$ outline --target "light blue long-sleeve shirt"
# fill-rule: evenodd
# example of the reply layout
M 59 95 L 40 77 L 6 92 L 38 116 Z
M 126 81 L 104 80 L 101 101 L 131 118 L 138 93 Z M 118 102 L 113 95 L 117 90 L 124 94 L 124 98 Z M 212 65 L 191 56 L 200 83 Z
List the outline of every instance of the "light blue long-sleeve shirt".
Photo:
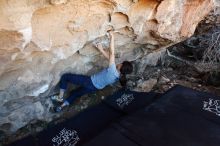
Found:
M 117 70 L 116 67 L 116 65 L 115 64 L 111 64 L 108 68 L 102 70 L 102 71 L 91 76 L 91 79 L 94 86 L 98 89 L 102 89 L 106 86 L 110 84 L 112 84 L 117 81 L 118 81 L 120 75 Z

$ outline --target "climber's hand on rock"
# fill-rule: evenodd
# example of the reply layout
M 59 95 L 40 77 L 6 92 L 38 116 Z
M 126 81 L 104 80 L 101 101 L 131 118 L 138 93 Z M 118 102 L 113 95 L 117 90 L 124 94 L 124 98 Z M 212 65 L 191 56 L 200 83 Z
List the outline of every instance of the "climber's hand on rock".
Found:
M 100 43 L 95 43 L 94 46 L 99 49 L 101 48 L 102 50 L 102 44 Z
M 97 47 L 100 51 L 101 48 L 103 51 L 103 48 L 101 43 L 99 43 L 98 42 Z
M 108 59 L 109 59 L 109 55 L 103 48 L 101 43 L 95 43 L 96 48 Z
M 101 43 L 97 43 L 96 46 L 97 49 L 101 52 L 105 51 L 104 50 L 103 47 Z

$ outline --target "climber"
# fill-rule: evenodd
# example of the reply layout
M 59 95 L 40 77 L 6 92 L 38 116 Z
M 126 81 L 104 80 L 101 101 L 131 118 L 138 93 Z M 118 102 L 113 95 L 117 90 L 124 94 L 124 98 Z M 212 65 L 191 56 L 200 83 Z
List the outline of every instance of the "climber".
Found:
M 128 74 L 132 72 L 133 68 L 132 64 L 128 61 L 124 61 L 123 63 L 116 65 L 115 64 L 115 56 L 114 51 L 115 53 L 114 40 L 114 33 L 113 31 L 109 31 L 110 41 L 110 51 L 108 52 L 105 51 L 102 46 L 101 43 L 96 43 L 95 45 L 97 48 L 104 56 L 106 58 L 109 60 L 109 66 L 105 69 L 102 70 L 102 71 L 91 76 L 79 75 L 67 73 L 67 74 L 62 75 L 60 82 L 60 91 L 59 95 L 51 96 L 52 101 L 53 100 L 61 103 L 61 105 L 54 108 L 54 112 L 59 112 L 63 110 L 63 108 L 69 106 L 76 98 L 81 96 L 85 94 L 92 93 L 98 90 L 102 89 L 106 86 L 115 82 L 119 80 L 123 88 L 124 87 L 126 86 L 126 74 Z M 71 83 L 76 85 L 80 85 L 80 87 L 72 92 L 68 98 L 64 100 L 64 95 L 65 91 L 67 88 L 68 83 Z

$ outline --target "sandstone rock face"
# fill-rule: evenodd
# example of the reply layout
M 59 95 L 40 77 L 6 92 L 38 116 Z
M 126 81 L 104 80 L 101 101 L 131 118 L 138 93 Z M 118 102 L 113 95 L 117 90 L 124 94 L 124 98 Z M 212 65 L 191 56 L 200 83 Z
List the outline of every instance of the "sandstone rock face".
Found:
M 80 74 L 90 74 L 96 72 L 106 65 L 108 61 L 99 61 L 104 59 L 91 43 L 98 39 L 103 43 L 108 43 L 108 38 L 106 38 L 106 31 L 110 29 L 115 29 L 116 61 L 119 63 L 126 59 L 132 61 L 143 57 L 145 63 L 154 64 L 152 57 L 155 56 L 154 51 L 158 52 L 161 49 L 190 37 L 194 32 L 197 25 L 210 11 L 215 9 L 215 4 L 220 4 L 214 0 L 149 0 L 92 0 L 90 1 L 84 0 L 2 0 L 0 2 L 0 97 L 1 101 L 0 106 L 0 130 L 12 132 L 23 126 L 32 120 L 51 120 L 52 115 L 49 111 L 50 101 L 45 97 L 58 82 L 61 75 L 66 72 L 70 72 Z

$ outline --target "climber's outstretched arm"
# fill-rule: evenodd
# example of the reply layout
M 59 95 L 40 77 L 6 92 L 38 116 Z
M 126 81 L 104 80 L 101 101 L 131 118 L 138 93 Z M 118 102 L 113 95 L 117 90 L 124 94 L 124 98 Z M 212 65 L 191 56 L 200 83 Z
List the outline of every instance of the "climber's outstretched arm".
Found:
M 97 45 L 96 43 L 96 46 L 98 49 L 105 57 L 106 58 L 109 60 L 109 53 L 104 50 L 101 44 L 102 43 L 98 43 Z
M 114 34 L 113 33 L 115 32 L 111 31 L 109 32 L 110 36 L 110 46 L 109 59 L 109 67 L 111 64 L 115 64 L 115 53 L 114 40 Z
M 101 43 L 99 43 L 95 45 L 98 49 L 105 57 L 106 58 L 109 60 L 109 67 L 111 64 L 115 64 L 115 54 L 114 39 L 114 34 L 113 33 L 115 32 L 111 31 L 109 32 L 110 38 L 110 47 L 109 52 L 106 52 L 103 48 Z

